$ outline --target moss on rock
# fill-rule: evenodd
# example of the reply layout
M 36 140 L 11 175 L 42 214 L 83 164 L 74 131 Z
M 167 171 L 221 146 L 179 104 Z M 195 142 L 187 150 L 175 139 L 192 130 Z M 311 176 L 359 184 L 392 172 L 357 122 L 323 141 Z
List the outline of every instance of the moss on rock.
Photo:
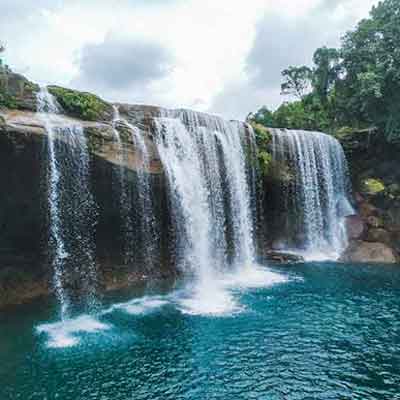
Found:
M 379 193 L 381 193 L 385 191 L 385 186 L 383 182 L 381 180 L 373 178 L 368 178 L 363 181 L 361 187 L 363 193 L 370 195 L 375 195 Z
M 56 97 L 58 102 L 66 113 L 74 117 L 90 121 L 109 120 L 112 114 L 112 106 L 94 94 L 69 89 L 57 86 L 49 86 L 48 89 L 51 94 Z
M 16 97 L 4 92 L 0 92 L 0 108 L 3 107 L 13 109 L 17 109 L 18 107 L 18 102 L 16 98 Z
M 267 176 L 270 171 L 272 159 L 272 155 L 269 150 L 267 146 L 271 143 L 272 136 L 268 129 L 264 126 L 260 124 L 253 122 L 251 125 L 254 131 L 256 140 L 257 148 L 257 156 L 258 164 L 260 171 L 263 176 Z

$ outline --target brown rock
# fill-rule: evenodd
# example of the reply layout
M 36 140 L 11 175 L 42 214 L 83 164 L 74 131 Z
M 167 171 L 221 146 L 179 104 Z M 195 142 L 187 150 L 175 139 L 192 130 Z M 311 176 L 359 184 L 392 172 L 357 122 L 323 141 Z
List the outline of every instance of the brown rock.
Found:
M 398 206 L 394 206 L 389 209 L 387 213 L 386 220 L 386 226 L 387 224 L 389 230 L 392 231 L 400 231 L 400 207 Z
M 397 263 L 397 256 L 395 252 L 392 248 L 387 245 L 383 243 L 375 243 L 360 241 L 353 241 L 341 257 L 340 261 L 345 262 L 377 263 Z
M 304 262 L 304 258 L 301 256 L 297 254 L 278 251 L 269 251 L 266 253 L 266 257 L 268 261 L 271 261 L 279 263 L 295 263 Z
M 365 240 L 369 242 L 377 242 L 384 243 L 389 245 L 392 243 L 392 239 L 391 235 L 387 230 L 380 228 L 376 228 L 374 229 L 370 229 Z
M 359 212 L 360 216 L 364 218 L 368 218 L 369 216 L 376 215 L 377 213 L 377 208 L 371 204 L 367 202 L 364 202 L 359 205 Z
M 362 237 L 365 230 L 365 224 L 363 220 L 360 216 L 356 215 L 352 215 L 354 216 L 348 216 L 346 219 L 346 224 L 348 236 L 351 239 L 358 239 Z
M 364 202 L 364 200 L 363 196 L 359 193 L 357 192 L 356 194 L 355 192 L 354 199 L 357 204 L 360 204 Z
M 372 216 L 372 215 L 368 217 L 366 223 L 367 221 L 367 225 L 373 228 L 378 228 L 382 227 L 383 224 L 381 219 L 375 216 Z

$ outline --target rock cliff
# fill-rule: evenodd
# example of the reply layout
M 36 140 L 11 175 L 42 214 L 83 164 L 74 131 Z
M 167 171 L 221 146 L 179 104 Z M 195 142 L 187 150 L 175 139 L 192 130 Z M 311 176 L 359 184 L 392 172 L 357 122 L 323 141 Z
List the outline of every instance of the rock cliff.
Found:
M 47 252 L 48 233 L 47 156 L 48 137 L 43 121 L 36 113 L 36 97 L 39 87 L 20 75 L 9 73 L 6 80 L 3 75 L 0 84 L 0 181 L 3 188 L 0 194 L 0 306 L 23 301 L 52 292 L 51 278 L 52 270 Z M 121 149 L 115 139 L 112 105 L 92 95 L 55 87 L 49 87 L 66 113 L 60 117 L 61 123 L 78 124 L 84 129 L 90 152 L 91 190 L 96 200 L 97 223 L 96 230 L 97 263 L 101 272 L 100 284 L 106 288 L 116 288 L 144 278 L 145 273 L 139 265 L 126 265 L 122 258 L 121 216 L 118 191 L 115 187 L 115 175 L 122 167 L 132 189 L 133 199 L 136 195 L 138 169 L 142 168 L 141 157 L 134 144 L 131 129 L 123 120 L 140 128 L 150 154 L 150 163 L 145 173 L 150 176 L 155 204 L 155 213 L 160 225 L 162 258 L 156 271 L 151 272 L 154 278 L 174 274 L 170 267 L 169 237 L 171 233 L 169 206 L 163 172 L 157 150 L 153 143 L 151 117 L 161 112 L 155 107 L 128 105 L 118 105 L 122 120 L 118 122 L 118 130 L 124 146 L 124 158 L 120 155 Z M 140 244 L 140 237 L 132 238 Z

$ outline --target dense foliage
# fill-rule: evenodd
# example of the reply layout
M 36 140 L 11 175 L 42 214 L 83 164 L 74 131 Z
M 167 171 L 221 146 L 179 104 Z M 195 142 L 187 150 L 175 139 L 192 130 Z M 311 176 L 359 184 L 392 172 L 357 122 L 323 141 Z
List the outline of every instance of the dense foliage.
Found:
M 288 94 L 297 97 L 297 100 L 283 103 L 276 111 L 272 112 L 265 106 L 249 116 L 249 120 L 266 126 L 328 131 L 332 132 L 345 126 L 355 129 L 371 127 L 377 128 L 388 142 L 400 140 L 400 0 L 384 0 L 371 10 L 369 18 L 362 20 L 355 29 L 344 36 L 341 47 L 337 49 L 323 47 L 316 50 L 313 58 L 314 66 L 310 68 L 306 66 L 290 67 L 283 71 L 282 94 Z

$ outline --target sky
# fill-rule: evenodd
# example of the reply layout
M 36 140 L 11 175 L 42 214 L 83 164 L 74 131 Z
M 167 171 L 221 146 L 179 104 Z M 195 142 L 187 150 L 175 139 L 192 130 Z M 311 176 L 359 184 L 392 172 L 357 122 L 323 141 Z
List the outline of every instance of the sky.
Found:
M 41 84 L 56 84 L 93 92 L 110 101 L 158 105 L 170 108 L 187 108 L 218 114 L 230 119 L 244 119 L 248 113 L 266 105 L 273 109 L 287 98 L 280 95 L 281 71 L 290 65 L 310 65 L 314 49 L 323 46 L 338 46 L 344 33 L 355 26 L 360 19 L 366 17 L 376 0 L 153 0 L 0 0 L 0 39 L 7 47 L 5 58 L 12 69 Z

